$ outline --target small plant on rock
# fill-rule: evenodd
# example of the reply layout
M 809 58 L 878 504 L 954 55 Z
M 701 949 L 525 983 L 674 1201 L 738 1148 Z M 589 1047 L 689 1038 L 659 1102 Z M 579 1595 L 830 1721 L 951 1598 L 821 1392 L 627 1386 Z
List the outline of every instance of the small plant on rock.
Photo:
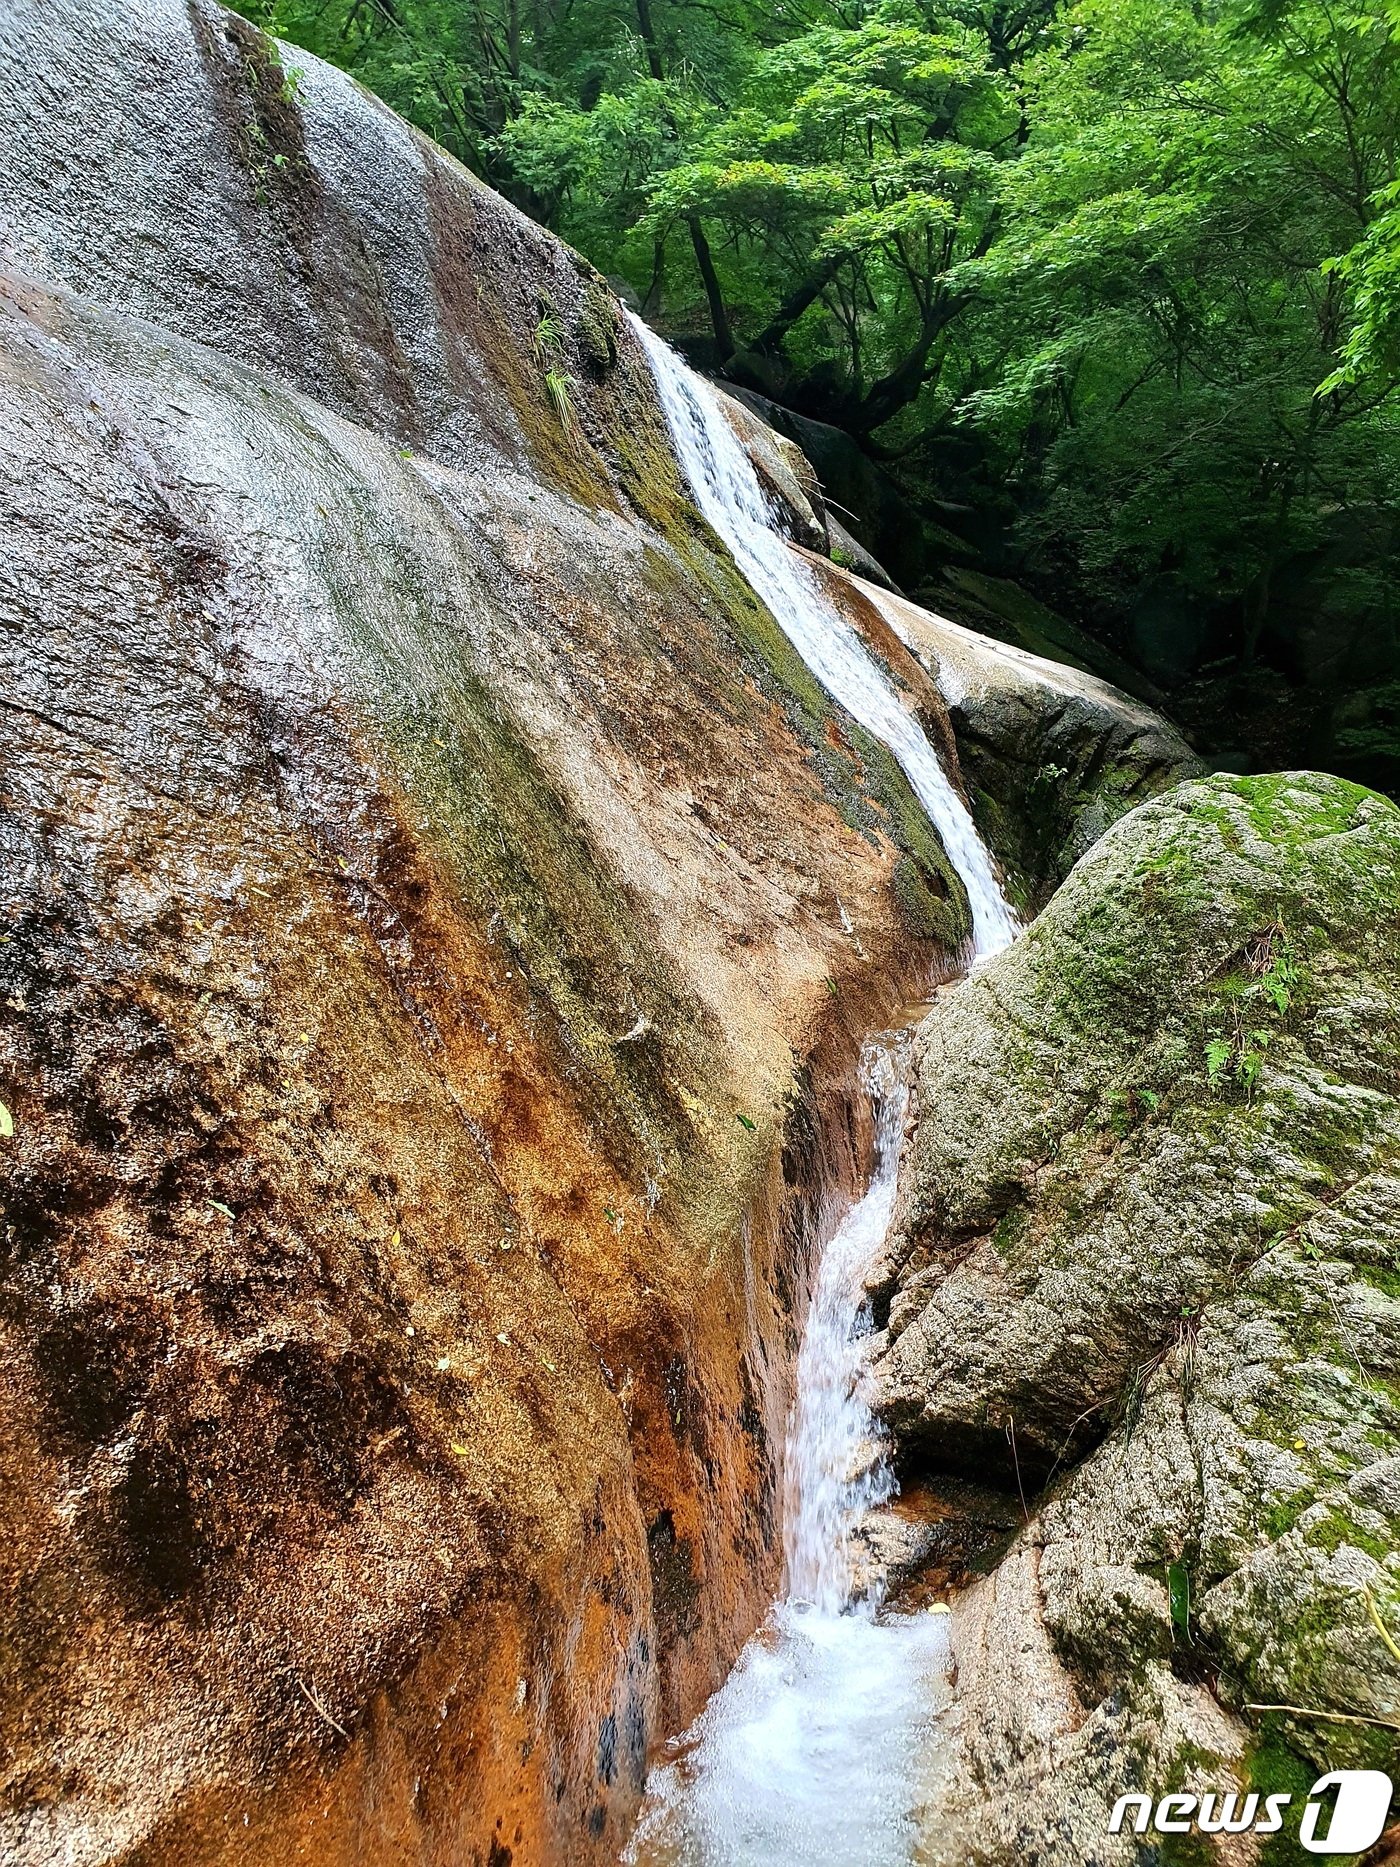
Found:
M 1219 1027 L 1207 1034 L 1204 1053 L 1207 1080 L 1215 1090 L 1233 1083 L 1252 1096 L 1259 1083 L 1268 1049 L 1275 1033 L 1266 1019 L 1283 1020 L 1292 1006 L 1298 982 L 1298 969 L 1285 927 L 1278 920 L 1253 939 L 1242 954 L 1242 963 L 1229 973 L 1217 988 L 1224 1015 Z
M 572 431 L 576 422 L 572 398 L 574 378 L 563 368 L 564 328 L 552 301 L 542 293 L 538 301 L 539 317 L 534 333 L 532 347 L 536 360 L 542 367 L 542 379 L 546 395 L 565 433 Z
M 543 364 L 551 363 L 561 357 L 564 343 L 564 330 L 556 310 L 548 300 L 540 299 L 540 314 L 533 337 L 533 348 L 536 359 Z
M 551 368 L 544 372 L 544 383 L 547 395 L 561 425 L 567 432 L 572 430 L 575 419 L 572 401 L 572 379 L 567 373 Z

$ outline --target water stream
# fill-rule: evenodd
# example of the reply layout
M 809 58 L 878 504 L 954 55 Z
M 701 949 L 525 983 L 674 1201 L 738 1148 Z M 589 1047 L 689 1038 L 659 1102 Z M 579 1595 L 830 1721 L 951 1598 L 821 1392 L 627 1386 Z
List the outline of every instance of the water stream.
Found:
M 724 1685 L 651 1773 L 641 1822 L 625 1857 L 631 1867 L 892 1867 L 913 1860 L 924 1760 L 947 1689 L 946 1615 L 881 1613 L 881 1582 L 859 1563 L 853 1536 L 862 1516 L 896 1489 L 866 1389 L 863 1339 L 870 1325 L 861 1278 L 881 1246 L 892 1215 L 907 1098 L 904 1037 L 874 1038 L 865 1049 L 862 1077 L 874 1118 L 875 1154 L 871 1183 L 826 1244 L 817 1269 L 798 1362 L 785 1459 L 784 1590 Z M 972 915 L 974 961 L 1007 946 L 1017 930 L 990 855 L 917 720 L 860 639 L 777 531 L 753 467 L 707 384 L 638 320 L 633 320 L 651 362 L 678 456 L 700 508 L 806 663 L 834 699 L 889 748 L 908 778 L 966 888 Z
M 964 801 L 950 781 L 923 729 L 849 622 L 836 609 L 776 527 L 755 470 L 709 385 L 635 316 L 632 322 L 648 355 L 677 455 L 700 510 L 728 547 L 747 582 L 772 613 L 816 679 L 845 710 L 890 751 L 906 775 L 966 889 L 972 916 L 974 957 L 982 957 L 1009 944 L 1017 929 L 988 853 Z

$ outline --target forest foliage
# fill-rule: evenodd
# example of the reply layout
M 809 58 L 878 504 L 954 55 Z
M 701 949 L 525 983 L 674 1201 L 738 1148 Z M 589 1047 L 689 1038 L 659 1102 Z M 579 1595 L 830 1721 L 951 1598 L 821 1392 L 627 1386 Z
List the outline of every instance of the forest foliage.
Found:
M 638 296 L 646 315 L 703 363 L 855 435 L 910 488 L 995 514 L 1008 566 L 1113 631 L 1161 627 L 1187 665 L 1222 655 L 1248 666 L 1262 647 L 1384 693 L 1399 679 L 1394 551 L 1400 480 L 1400 0 L 489 0 L 260 0 L 258 23 L 343 65 Z

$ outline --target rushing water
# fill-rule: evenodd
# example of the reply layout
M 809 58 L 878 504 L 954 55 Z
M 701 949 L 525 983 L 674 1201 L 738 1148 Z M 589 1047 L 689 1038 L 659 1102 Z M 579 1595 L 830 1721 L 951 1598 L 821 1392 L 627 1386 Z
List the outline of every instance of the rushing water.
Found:
M 861 1292 L 862 1277 L 885 1237 L 893 1208 L 902 1129 L 908 1100 L 899 1051 L 888 1039 L 869 1045 L 863 1060 L 863 1084 L 871 1100 L 875 1132 L 875 1168 L 868 1190 L 830 1239 L 818 1266 L 796 1370 L 794 1408 L 787 1450 L 784 1531 L 786 1596 L 790 1603 L 828 1618 L 849 1610 L 870 1619 L 878 1598 L 877 1590 L 854 1590 L 850 1543 L 852 1530 L 864 1512 L 888 1499 L 896 1489 L 880 1434 L 863 1394 L 863 1335 L 868 1324 Z
M 710 387 L 635 316 L 632 321 L 648 356 L 678 457 L 701 511 L 730 550 L 747 582 L 769 609 L 816 678 L 833 697 L 896 757 L 967 890 L 972 915 L 974 955 L 981 957 L 1009 944 L 1017 929 L 989 856 L 964 802 L 948 778 L 922 728 L 848 621 L 834 608 L 807 569 L 776 530 L 756 472 Z
M 872 1041 L 864 1056 L 864 1082 L 874 1116 L 875 1160 L 870 1185 L 829 1240 L 817 1268 L 797 1369 L 786 1453 L 785 1590 L 721 1689 L 649 1777 L 646 1807 L 626 1859 L 634 1867 L 891 1867 L 912 1860 L 926 1753 L 947 1688 L 946 1617 L 932 1612 L 880 1616 L 880 1584 L 854 1560 L 853 1537 L 862 1514 L 891 1496 L 896 1487 L 866 1390 L 863 1338 L 870 1327 L 861 1280 L 883 1241 L 892 1215 L 906 1103 L 903 1042 L 889 1037 Z M 775 529 L 756 474 L 708 386 L 637 320 L 679 456 L 700 508 L 816 677 L 899 760 L 966 888 L 972 913 L 974 957 L 986 957 L 1014 938 L 1015 922 L 972 818 L 915 719 L 864 645 Z
M 894 1483 L 864 1389 L 862 1337 L 869 1324 L 860 1282 L 890 1223 L 906 1101 L 901 1041 L 883 1037 L 867 1047 L 863 1074 L 875 1117 L 876 1161 L 871 1184 L 832 1236 L 818 1267 L 796 1373 L 796 1398 L 788 1436 L 784 1593 L 718 1693 L 649 1779 L 647 1805 L 627 1858 L 638 1867 L 876 1867 L 909 1860 L 922 1757 L 944 1692 L 947 1617 L 926 1613 L 877 1619 L 880 1589 L 853 1562 L 852 1533 L 863 1512 L 892 1495 Z

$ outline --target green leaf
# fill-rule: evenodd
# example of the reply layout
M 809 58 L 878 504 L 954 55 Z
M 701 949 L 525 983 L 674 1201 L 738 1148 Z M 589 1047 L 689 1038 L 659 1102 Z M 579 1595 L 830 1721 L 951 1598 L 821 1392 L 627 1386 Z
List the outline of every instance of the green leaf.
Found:
M 1209 1040 L 1205 1047 L 1205 1057 L 1208 1080 L 1213 1084 L 1219 1082 L 1230 1060 L 1232 1053 L 1232 1045 L 1227 1039 L 1217 1037 Z
M 1183 1560 L 1177 1560 L 1167 1566 L 1166 1574 L 1172 1626 L 1175 1637 L 1185 1642 L 1191 1641 L 1190 1614 L 1191 1603 L 1189 1573 Z
M 840 217 L 824 232 L 817 249 L 823 253 L 854 253 L 947 226 L 956 218 L 956 210 L 948 200 L 924 193 L 914 193 L 886 207 L 866 207 Z

